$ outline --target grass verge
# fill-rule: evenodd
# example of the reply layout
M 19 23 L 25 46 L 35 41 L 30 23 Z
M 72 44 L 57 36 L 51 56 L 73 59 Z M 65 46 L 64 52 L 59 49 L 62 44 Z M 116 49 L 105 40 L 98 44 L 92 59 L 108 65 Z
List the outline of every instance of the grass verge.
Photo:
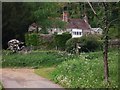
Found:
M 101 51 L 98 52 L 82 53 L 81 54 L 81 55 L 77 57 L 71 58 L 68 59 L 68 60 L 61 62 L 63 63 L 58 64 L 58 66 L 53 68 L 54 67 L 48 67 L 37 69 L 35 73 L 37 73 L 39 75 L 49 79 L 49 80 L 53 80 L 54 82 L 59 84 L 64 87 L 69 88 L 118 88 L 118 52 L 116 51 L 111 51 L 108 53 L 109 59 L 108 57 L 109 69 L 109 83 L 105 83 L 104 80 L 104 69 L 103 56 Z
M 55 67 L 45 67 L 43 68 L 35 69 L 35 72 L 36 74 L 48 79 L 51 80 L 50 74 L 55 70 Z
M 3 51 L 2 64 L 3 69 L 5 67 L 10 68 L 8 67 L 12 68 L 10 67 L 15 68 L 20 68 L 25 67 L 32 68 L 47 67 L 56 66 L 62 62 L 68 59 L 68 57 L 64 52 L 54 51 L 33 51 L 32 53 L 24 54 L 17 54 L 19 53 L 12 54 L 8 52 Z
M 4 88 L 1 82 L 0 83 L 0 90 L 4 90 Z

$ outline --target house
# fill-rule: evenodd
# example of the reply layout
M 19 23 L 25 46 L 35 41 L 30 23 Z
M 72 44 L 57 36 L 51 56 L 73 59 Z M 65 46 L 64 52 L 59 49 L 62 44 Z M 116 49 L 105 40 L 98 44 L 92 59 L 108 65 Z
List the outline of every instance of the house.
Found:
M 33 32 L 37 32 L 41 30 L 41 27 L 39 26 L 34 22 L 34 24 L 33 22 L 30 26 L 29 24 L 28 32 L 32 33 Z
M 83 19 L 73 19 L 68 17 L 68 13 L 67 12 L 63 12 L 62 21 L 66 22 L 67 23 L 66 28 L 65 30 L 61 30 L 60 28 L 51 28 L 51 30 L 49 30 L 50 35 L 51 34 L 58 33 L 56 34 L 61 34 L 65 32 L 67 32 L 71 33 L 72 37 L 72 38 L 76 38 L 81 37 L 84 35 L 93 34 L 98 33 L 96 34 L 101 34 L 102 32 L 103 31 L 99 28 L 91 28 L 90 24 L 88 23 L 88 19 L 86 15 L 85 15 Z
M 61 33 L 67 32 L 59 28 L 48 28 L 48 33 L 51 34 L 63 34 Z
M 104 31 L 100 28 L 92 28 L 91 34 L 92 33 L 93 34 L 102 35 L 102 31 Z
M 87 15 L 86 15 L 81 19 L 76 18 L 78 19 L 75 18 L 73 19 L 74 18 L 69 18 L 68 12 L 64 11 L 62 15 L 62 18 L 59 20 L 66 22 L 67 24 L 64 30 L 60 28 L 54 27 L 48 28 L 48 33 L 51 34 L 61 34 L 67 32 L 69 32 L 72 36 L 72 38 L 76 38 L 81 37 L 84 35 L 94 34 L 98 34 L 101 35 L 102 33 L 102 29 L 100 28 L 92 28 L 89 23 L 88 20 Z M 37 24 L 33 23 L 34 24 L 31 24 L 28 30 L 30 32 L 36 31 L 40 31 L 42 29 L 40 28 L 39 28 Z
M 78 38 L 78 37 L 82 37 L 84 35 L 90 34 L 92 30 L 91 26 L 89 24 L 87 18 L 85 17 L 83 19 L 70 19 L 68 20 L 67 31 L 69 31 L 72 34 L 72 38 Z M 70 30 L 70 31 L 69 30 Z

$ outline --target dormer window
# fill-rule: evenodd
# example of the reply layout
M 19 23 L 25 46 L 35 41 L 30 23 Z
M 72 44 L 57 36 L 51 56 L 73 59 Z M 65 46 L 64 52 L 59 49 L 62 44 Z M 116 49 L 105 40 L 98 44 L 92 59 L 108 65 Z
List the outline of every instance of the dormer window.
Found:
M 73 35 L 81 35 L 83 33 L 79 32 L 73 32 Z

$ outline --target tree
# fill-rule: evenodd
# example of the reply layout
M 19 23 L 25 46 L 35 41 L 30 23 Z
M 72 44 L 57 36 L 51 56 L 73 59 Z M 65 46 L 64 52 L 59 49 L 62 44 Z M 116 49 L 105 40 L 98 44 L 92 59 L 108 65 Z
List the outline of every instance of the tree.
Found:
M 36 21 L 37 22 L 38 22 L 44 31 L 48 28 L 54 27 L 55 28 L 59 28 L 57 27 L 61 28 L 64 28 L 64 24 L 66 24 L 59 18 L 57 18 L 61 16 L 61 13 L 59 12 L 60 8 L 60 4 L 58 3 L 43 2 L 40 3 L 38 3 L 38 10 L 37 8 L 34 12 L 34 14 Z
M 108 8 L 107 3 L 103 3 L 104 9 L 104 14 L 105 12 L 104 17 L 104 23 L 103 24 L 105 25 L 103 31 L 104 29 L 104 42 L 103 46 L 104 44 L 103 48 L 103 52 L 104 56 L 103 55 L 104 59 L 104 77 L 106 82 L 108 82 L 109 73 L 108 62 L 108 29 L 109 31 L 108 24 L 108 11 L 107 13 Z
M 103 9 L 103 18 L 102 16 L 103 20 L 103 33 L 104 39 L 103 37 L 104 41 L 103 48 L 103 52 L 104 56 L 103 54 L 104 62 L 104 77 L 106 82 L 110 81 L 108 80 L 109 74 L 108 59 L 108 33 L 110 26 L 112 23 L 113 22 L 119 19 L 117 18 L 115 16 L 115 18 L 111 20 L 111 17 L 112 13 L 110 11 L 110 6 L 113 6 L 109 3 L 104 2 L 102 3 Z M 88 3 L 92 10 L 95 16 L 100 20 L 97 14 L 92 6 L 90 2 L 88 2 Z M 120 15 L 116 16 L 118 17 Z
M 15 38 L 21 41 L 24 41 L 24 36 L 25 32 L 27 32 L 29 24 L 32 22 L 33 22 L 34 19 L 31 13 L 32 13 L 31 6 L 27 4 L 29 3 L 17 2 L 3 2 L 2 5 L 2 42 L 3 40 L 2 44 L 3 48 L 7 48 L 7 42 L 10 40 Z
M 2 13 L 3 14 L 2 21 L 3 26 L 2 37 L 3 35 L 2 40 L 3 41 L 2 44 L 3 48 L 7 49 L 7 42 L 11 39 L 15 38 L 21 41 L 25 41 L 25 37 L 24 39 L 25 34 L 28 30 L 29 25 L 33 23 L 34 22 L 39 23 L 39 24 L 43 29 L 44 33 L 46 29 L 50 27 L 54 27 L 51 25 L 54 25 L 56 27 L 64 28 L 65 24 L 61 19 L 55 17 L 60 17 L 61 13 L 59 11 L 59 7 L 61 7 L 62 6 L 58 3 L 39 2 L 41 3 L 35 2 L 26 2 L 28 3 L 24 2 L 25 3 L 21 2 L 13 2 L 9 3 L 7 2 L 3 2 Z
M 109 73 L 108 60 L 108 34 L 110 26 L 112 23 L 113 22 L 117 20 L 119 19 L 117 18 L 114 19 L 110 21 L 109 20 L 108 16 L 109 18 L 109 13 L 108 12 L 109 8 L 108 7 L 110 6 L 109 3 L 104 3 L 106 2 L 103 3 L 104 9 L 104 14 L 105 12 L 104 17 L 104 26 L 105 24 L 104 29 L 104 48 L 103 46 L 104 52 L 103 50 L 104 58 L 104 73 L 105 81 L 108 82 L 109 80 L 108 81 Z

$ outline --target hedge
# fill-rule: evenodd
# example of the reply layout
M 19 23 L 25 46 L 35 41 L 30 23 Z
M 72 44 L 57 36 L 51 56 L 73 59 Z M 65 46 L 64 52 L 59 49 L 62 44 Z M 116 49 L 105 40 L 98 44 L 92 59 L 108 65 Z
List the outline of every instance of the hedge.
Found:
M 71 38 L 72 37 L 71 34 L 65 33 L 64 33 L 60 35 L 55 35 L 54 38 L 54 43 L 57 48 L 57 49 L 61 50 L 65 50 L 66 46 L 65 45 L 67 40 Z
M 81 48 L 80 50 L 81 52 L 85 52 L 94 51 L 102 48 L 102 43 L 99 37 L 98 39 L 96 36 L 88 35 L 90 36 L 83 36 L 79 38 L 73 38 L 69 39 L 66 43 L 66 51 L 70 53 L 75 53 L 76 47 L 77 42 Z
M 37 33 L 30 33 L 32 34 L 26 33 L 25 36 L 25 42 L 27 46 L 38 46 L 39 44 L 39 38 Z

